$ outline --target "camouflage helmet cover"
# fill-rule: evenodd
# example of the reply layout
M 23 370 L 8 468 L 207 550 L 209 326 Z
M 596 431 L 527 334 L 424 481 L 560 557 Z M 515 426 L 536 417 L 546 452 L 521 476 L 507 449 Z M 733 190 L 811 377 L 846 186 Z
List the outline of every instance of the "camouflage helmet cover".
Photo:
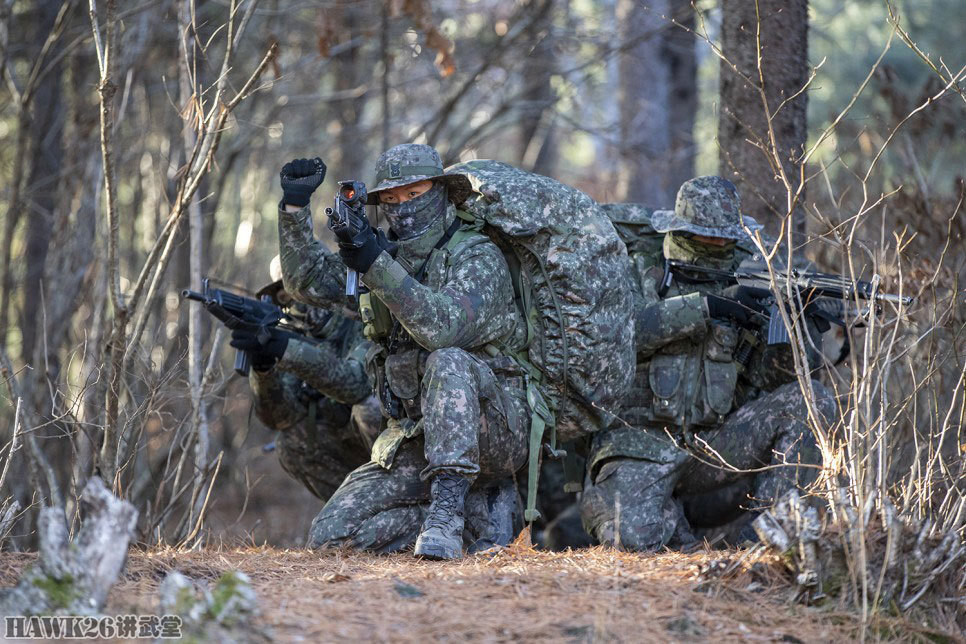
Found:
M 380 156 L 375 167 L 375 184 L 368 193 L 368 204 L 378 204 L 378 192 L 426 180 L 443 181 L 447 184 L 449 200 L 456 204 L 462 203 L 472 190 L 469 180 L 463 174 L 445 172 L 439 155 L 433 147 L 423 144 L 408 143 L 392 147 Z
M 741 222 L 752 231 L 763 228 L 752 217 L 740 215 L 740 198 L 736 188 L 732 182 L 717 176 L 706 176 L 692 179 L 683 183 L 677 194 L 674 210 L 655 211 L 652 215 L 651 221 L 655 230 L 660 233 L 683 231 L 705 236 L 741 240 L 747 237 Z

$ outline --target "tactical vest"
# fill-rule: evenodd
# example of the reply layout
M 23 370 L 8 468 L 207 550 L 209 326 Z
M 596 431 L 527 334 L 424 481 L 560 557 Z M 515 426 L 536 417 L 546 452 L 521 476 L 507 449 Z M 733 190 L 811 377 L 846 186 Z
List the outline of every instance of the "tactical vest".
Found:
M 374 294 L 367 292 L 359 296 L 359 309 L 364 325 L 364 335 L 374 343 L 366 358 L 367 369 L 376 387 L 384 414 L 388 418 L 398 419 L 407 418 L 417 422 L 421 418 L 420 397 L 420 385 L 429 351 L 417 344 L 393 317 L 388 307 Z M 431 286 L 442 286 L 447 280 L 450 268 L 461 254 L 481 243 L 489 242 L 489 238 L 464 224 L 458 216 L 452 226 L 452 233 L 448 231 L 432 251 L 414 277 L 418 282 Z M 492 349 L 488 347 L 483 351 L 492 356 L 499 355 L 499 348 Z

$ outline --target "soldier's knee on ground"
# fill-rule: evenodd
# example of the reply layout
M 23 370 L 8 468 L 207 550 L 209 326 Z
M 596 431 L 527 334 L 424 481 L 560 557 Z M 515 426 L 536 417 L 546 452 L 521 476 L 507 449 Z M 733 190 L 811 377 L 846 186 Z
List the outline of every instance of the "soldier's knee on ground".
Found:
M 321 513 L 312 523 L 307 544 L 310 548 L 329 548 L 348 547 L 381 553 L 395 552 L 412 546 L 418 535 L 418 529 L 424 517 L 424 509 L 417 505 L 392 508 L 369 517 L 353 528 L 351 523 L 339 521 L 337 517 L 323 517 Z
M 306 545 L 313 549 L 335 547 L 340 547 L 348 544 L 355 529 L 334 517 L 320 513 L 312 520 Z
M 808 412 L 804 396 L 797 381 L 782 385 L 767 395 L 779 400 L 783 409 L 797 419 L 807 424 Z M 836 412 L 836 405 L 834 397 L 828 388 L 815 379 L 811 383 L 814 394 L 815 406 L 826 422 L 833 422 Z
M 621 458 L 608 460 L 600 468 L 592 485 L 585 486 L 581 501 L 581 515 L 585 529 L 601 543 L 636 551 L 652 550 L 667 544 L 678 531 L 678 524 L 684 520 L 681 506 L 670 499 L 673 483 L 663 475 L 667 465 L 636 459 Z
M 387 470 L 377 463 L 371 462 L 361 466 L 348 475 L 314 520 L 309 533 L 308 546 L 313 548 L 346 546 L 358 549 L 386 552 L 405 547 L 414 542 L 425 511 L 424 503 L 428 501 L 428 487 L 419 478 L 418 473 L 422 463 L 421 444 L 417 441 L 407 441 L 400 446 L 391 469 Z

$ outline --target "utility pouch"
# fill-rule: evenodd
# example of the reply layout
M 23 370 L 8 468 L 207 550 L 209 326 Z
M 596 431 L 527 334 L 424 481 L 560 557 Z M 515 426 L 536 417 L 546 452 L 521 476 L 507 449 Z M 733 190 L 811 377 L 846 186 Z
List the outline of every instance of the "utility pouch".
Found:
M 425 353 L 423 349 L 413 348 L 385 357 L 385 375 L 389 389 L 402 403 L 409 418 L 416 420 L 421 417 L 421 412 L 419 395 L 420 389 L 420 355 Z
M 711 324 L 711 332 L 706 347 L 706 355 L 709 360 L 720 362 L 729 362 L 733 361 L 733 353 L 738 341 L 738 331 L 729 325 Z
M 704 383 L 703 410 L 700 418 L 695 420 L 695 424 L 713 426 L 720 424 L 732 408 L 737 380 L 737 366 L 734 360 L 734 351 L 738 341 L 738 332 L 728 325 L 713 324 L 706 345 L 706 352 L 704 362 Z
M 634 396 L 629 396 L 621 410 L 621 419 L 629 425 L 639 427 L 652 420 L 652 409 L 654 398 L 649 381 L 649 363 L 637 363 L 635 370 L 634 382 L 630 391 L 634 392 Z
M 367 372 L 371 379 L 379 399 L 382 412 L 385 417 L 398 419 L 404 416 L 401 402 L 389 388 L 385 366 L 385 348 L 378 344 L 373 344 L 366 353 L 365 360 Z
M 687 356 L 680 354 L 658 354 L 652 358 L 649 373 L 649 382 L 653 397 L 652 414 L 658 419 L 672 421 L 679 424 L 683 419 L 684 407 L 682 382 Z
M 366 292 L 359 295 L 359 308 L 360 316 L 365 326 L 363 331 L 365 338 L 375 341 L 389 336 L 392 328 L 392 320 L 391 313 L 384 303 L 370 292 Z

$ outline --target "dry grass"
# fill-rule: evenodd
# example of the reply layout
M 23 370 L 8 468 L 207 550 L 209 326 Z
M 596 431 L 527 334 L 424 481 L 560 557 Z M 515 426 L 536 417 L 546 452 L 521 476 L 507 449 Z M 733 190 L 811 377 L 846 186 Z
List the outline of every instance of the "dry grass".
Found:
M 168 571 L 177 569 L 198 581 L 210 583 L 226 570 L 238 569 L 250 576 L 258 593 L 262 623 L 278 642 L 325 641 L 510 641 L 737 641 L 840 642 L 857 640 L 862 627 L 856 615 L 833 610 L 804 607 L 790 600 L 792 591 L 775 559 L 734 551 L 642 555 L 597 548 L 559 553 L 538 552 L 520 544 L 492 556 L 476 556 L 452 563 L 420 561 L 407 554 L 376 556 L 357 552 L 288 550 L 270 548 L 132 551 L 122 580 L 114 587 L 106 612 L 157 612 L 157 585 Z M 914 641 L 956 640 L 951 636 L 899 619 L 879 618 L 870 631 L 871 639 Z M 11 585 L 35 555 L 0 552 L 0 584 Z

